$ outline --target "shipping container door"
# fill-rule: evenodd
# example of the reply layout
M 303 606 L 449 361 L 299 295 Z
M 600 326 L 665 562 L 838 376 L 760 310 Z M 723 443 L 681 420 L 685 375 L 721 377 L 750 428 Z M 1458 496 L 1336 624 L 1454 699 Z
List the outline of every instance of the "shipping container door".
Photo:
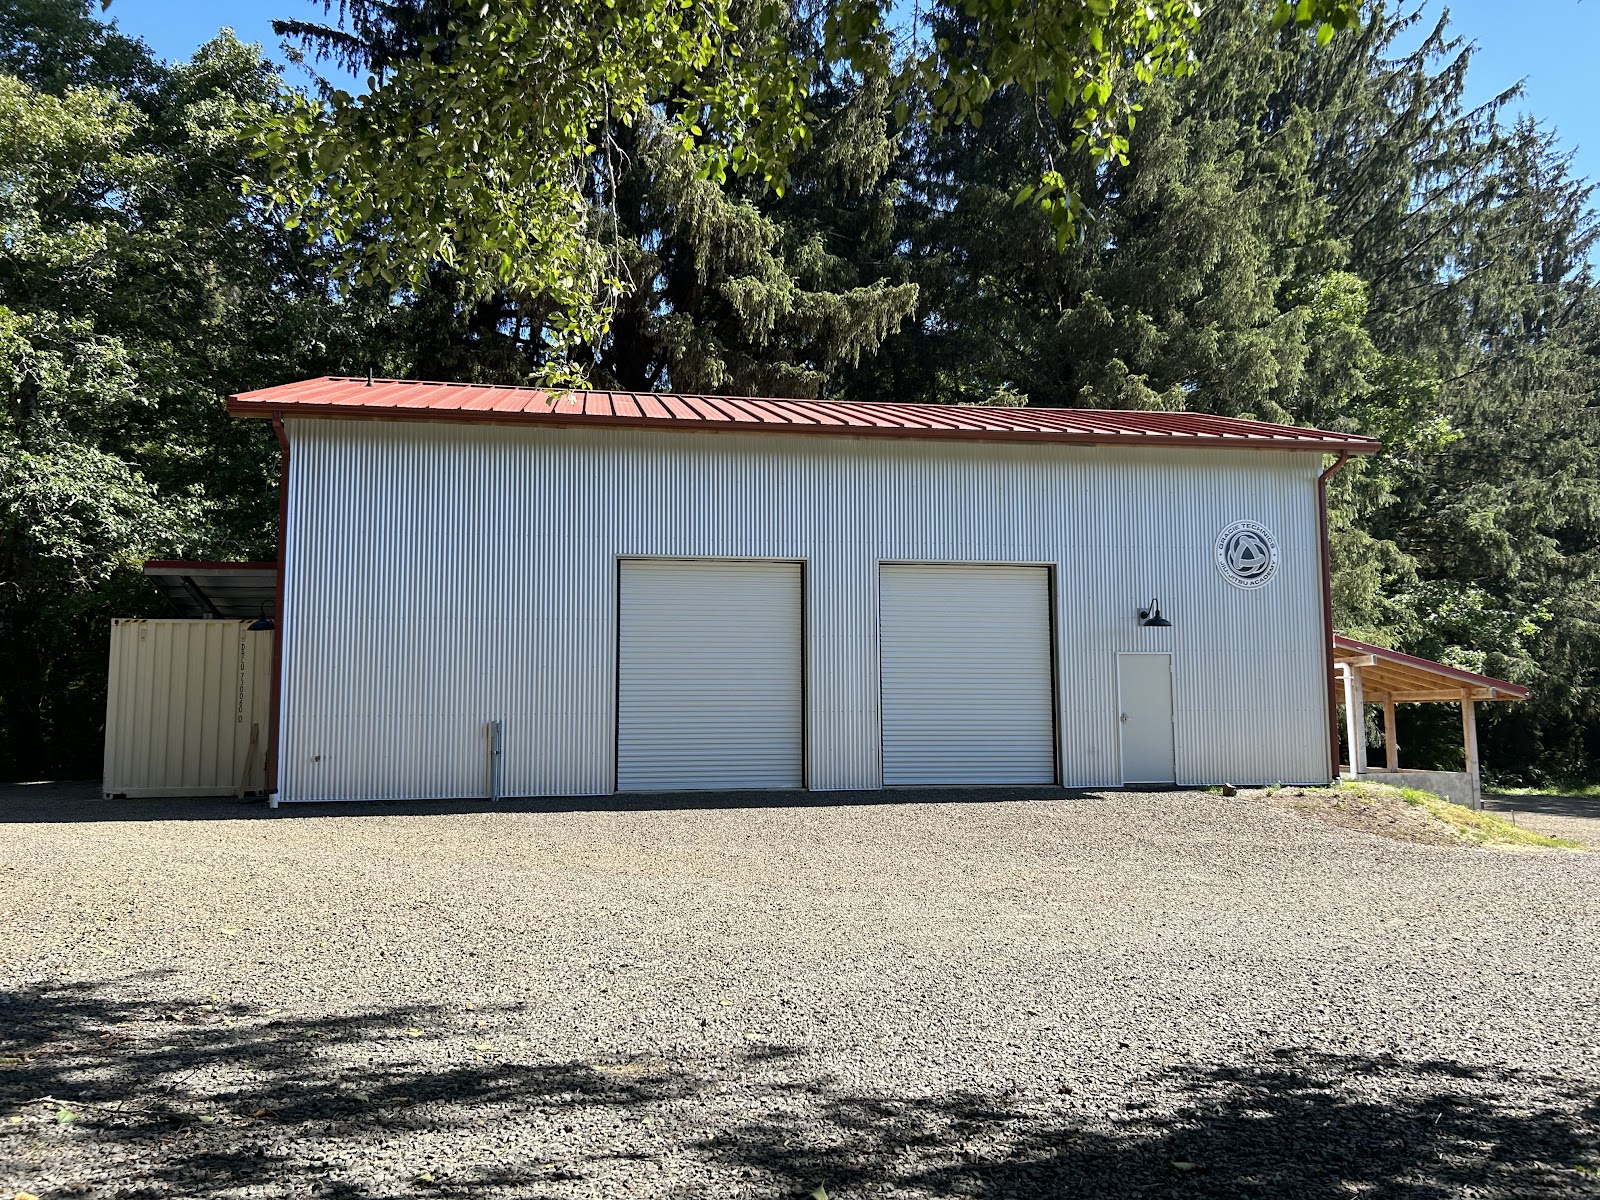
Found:
M 1043 567 L 885 565 L 881 570 L 880 619 L 882 731 L 885 784 L 1050 784 L 1056 779 L 1049 571 Z
M 271 697 L 272 633 L 251 631 L 247 621 L 213 620 L 131 619 L 112 621 L 105 731 L 103 789 L 105 796 L 160 797 L 241 795 L 265 788 L 265 756 Z
M 739 561 L 625 560 L 620 569 L 619 699 L 617 785 L 620 792 L 803 787 L 802 579 L 800 564 Z

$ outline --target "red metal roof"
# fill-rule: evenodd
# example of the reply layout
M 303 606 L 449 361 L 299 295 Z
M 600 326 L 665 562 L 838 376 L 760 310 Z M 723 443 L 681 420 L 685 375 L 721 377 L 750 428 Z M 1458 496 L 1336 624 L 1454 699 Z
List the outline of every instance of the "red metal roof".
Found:
M 325 377 L 239 394 L 229 399 L 228 410 L 235 415 L 410 420 L 478 421 L 553 425 L 800 433 L 1092 444 L 1107 443 L 1281 449 L 1363 454 L 1377 451 L 1379 442 L 1369 437 L 1192 413 L 839 402 L 603 391 L 557 391 L 538 388 L 337 377 Z

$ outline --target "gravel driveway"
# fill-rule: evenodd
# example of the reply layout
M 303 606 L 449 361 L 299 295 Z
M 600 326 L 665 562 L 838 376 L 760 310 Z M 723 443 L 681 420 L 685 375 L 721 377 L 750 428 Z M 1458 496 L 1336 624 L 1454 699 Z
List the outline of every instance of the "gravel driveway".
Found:
M 1485 808 L 1537 832 L 1570 839 L 1589 847 L 1600 847 L 1600 797 L 1584 797 L 1541 795 L 1506 795 L 1490 794 L 1485 796 Z
M 1144 1197 L 1553 1196 L 1600 1195 L 1600 854 L 1487 852 L 1403 845 L 1322 827 L 1254 802 L 1197 794 L 941 793 L 598 806 L 282 808 L 231 802 L 100 802 L 37 786 L 0 789 L 0 849 L 8 869 L 0 913 L 0 1195 L 115 1197 L 822 1197 Z

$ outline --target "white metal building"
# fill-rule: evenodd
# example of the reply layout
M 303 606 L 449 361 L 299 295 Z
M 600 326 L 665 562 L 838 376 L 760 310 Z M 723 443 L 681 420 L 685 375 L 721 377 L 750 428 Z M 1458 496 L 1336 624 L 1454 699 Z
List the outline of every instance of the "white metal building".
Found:
M 1321 485 L 1327 456 L 1374 451 L 1371 439 L 1196 415 L 766 401 L 322 379 L 235 396 L 231 412 L 274 419 L 287 457 L 278 624 L 281 681 L 275 765 L 282 801 L 606 794 L 616 791 L 1002 784 L 1104 785 L 1325 782 L 1334 774 Z

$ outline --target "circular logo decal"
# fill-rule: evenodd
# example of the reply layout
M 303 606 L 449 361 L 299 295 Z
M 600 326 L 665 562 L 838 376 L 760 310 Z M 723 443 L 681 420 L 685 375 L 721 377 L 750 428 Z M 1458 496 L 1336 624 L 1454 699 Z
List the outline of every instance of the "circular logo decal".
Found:
M 1232 524 L 1222 531 L 1215 542 L 1215 558 L 1219 571 L 1230 584 L 1243 589 L 1254 589 L 1266 585 L 1276 574 L 1279 558 L 1277 541 L 1269 529 L 1254 521 L 1243 520 Z

